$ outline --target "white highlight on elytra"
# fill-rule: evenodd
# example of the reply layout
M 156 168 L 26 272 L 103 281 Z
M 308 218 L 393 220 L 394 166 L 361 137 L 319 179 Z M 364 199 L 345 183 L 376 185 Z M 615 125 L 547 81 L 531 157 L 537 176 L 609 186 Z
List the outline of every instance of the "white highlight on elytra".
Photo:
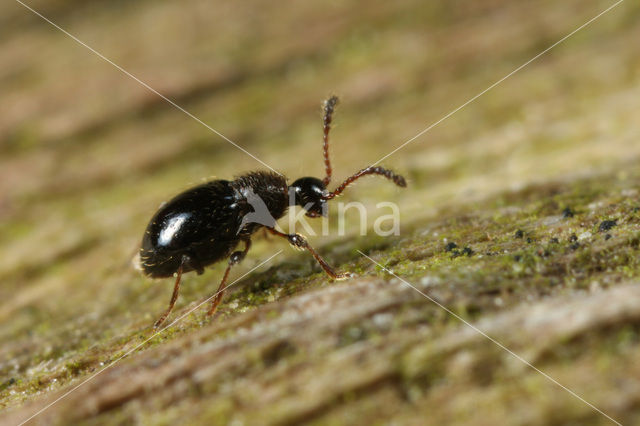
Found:
M 170 218 L 167 226 L 163 228 L 159 235 L 158 244 L 161 246 L 165 246 L 171 243 L 174 237 L 180 230 L 185 221 L 190 217 L 190 213 L 183 213 Z

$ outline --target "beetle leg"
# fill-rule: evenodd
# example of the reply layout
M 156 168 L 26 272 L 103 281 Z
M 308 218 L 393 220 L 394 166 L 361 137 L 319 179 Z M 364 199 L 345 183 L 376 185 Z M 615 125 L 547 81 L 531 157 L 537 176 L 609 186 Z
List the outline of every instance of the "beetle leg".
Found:
M 218 306 L 222 299 L 226 286 L 227 279 L 232 266 L 237 264 L 241 262 L 245 257 L 251 246 L 251 239 L 244 239 L 245 247 L 243 251 L 236 251 L 231 254 L 229 258 L 229 262 L 217 291 L 211 303 L 211 306 L 209 310 L 207 315 L 210 316 L 214 314 Z
M 179 266 L 172 296 L 170 302 L 169 306 L 167 309 L 154 324 L 154 328 L 158 328 L 165 320 L 171 312 L 178 298 L 183 267 L 187 263 L 191 260 L 187 255 L 183 255 L 180 266 Z
M 338 273 L 309 245 L 305 237 L 299 234 L 289 234 L 283 233 L 272 228 L 266 228 L 273 234 L 287 239 L 292 246 L 296 248 L 309 251 L 327 274 L 334 280 L 341 280 L 350 278 L 355 275 L 351 273 Z

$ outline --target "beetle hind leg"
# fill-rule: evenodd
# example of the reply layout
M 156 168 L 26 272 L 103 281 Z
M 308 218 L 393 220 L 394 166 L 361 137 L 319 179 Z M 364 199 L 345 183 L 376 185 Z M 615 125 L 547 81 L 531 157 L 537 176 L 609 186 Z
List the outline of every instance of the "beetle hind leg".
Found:
M 176 273 L 176 279 L 172 296 L 169 305 L 167 309 L 158 319 L 154 324 L 154 328 L 159 328 L 162 323 L 164 322 L 171 312 L 178 298 L 183 267 L 188 263 L 190 258 L 184 254 L 182 257 L 181 263 Z

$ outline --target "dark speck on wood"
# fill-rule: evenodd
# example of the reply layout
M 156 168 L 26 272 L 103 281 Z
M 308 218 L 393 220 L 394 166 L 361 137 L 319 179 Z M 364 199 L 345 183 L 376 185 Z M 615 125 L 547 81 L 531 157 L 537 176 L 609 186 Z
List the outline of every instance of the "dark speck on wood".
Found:
M 601 232 L 605 232 L 611 229 L 617 225 L 617 221 L 615 220 L 605 220 L 601 222 L 599 226 L 599 231 Z
M 445 250 L 446 252 L 450 252 L 452 251 L 458 247 L 456 243 L 454 242 L 450 242 L 445 246 Z

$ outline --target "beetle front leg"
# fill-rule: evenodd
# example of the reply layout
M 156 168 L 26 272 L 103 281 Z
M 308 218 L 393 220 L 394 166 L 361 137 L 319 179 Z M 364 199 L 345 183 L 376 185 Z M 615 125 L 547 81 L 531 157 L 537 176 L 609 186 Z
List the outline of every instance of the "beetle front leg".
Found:
M 272 228 L 266 228 L 273 234 L 287 239 L 291 245 L 295 248 L 309 251 L 326 273 L 334 280 L 341 280 L 351 278 L 355 276 L 355 274 L 349 273 L 338 273 L 309 245 L 305 237 L 299 234 L 289 234 L 283 233 Z

